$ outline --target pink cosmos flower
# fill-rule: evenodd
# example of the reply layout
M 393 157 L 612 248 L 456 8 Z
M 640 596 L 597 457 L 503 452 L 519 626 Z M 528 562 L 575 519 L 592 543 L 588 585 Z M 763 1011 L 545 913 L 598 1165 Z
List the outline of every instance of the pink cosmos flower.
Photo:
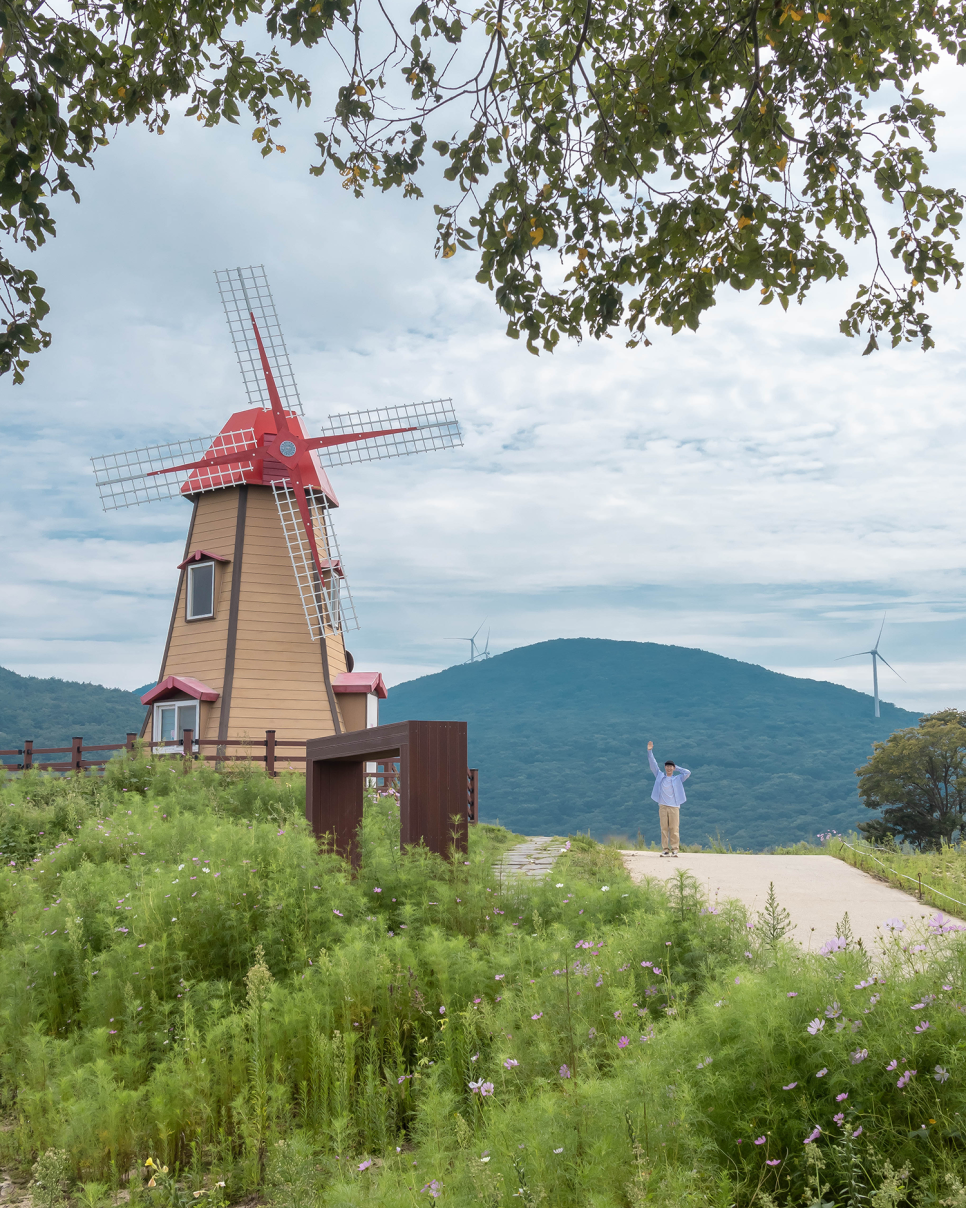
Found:
M 781 1089 L 788 1090 L 794 1089 L 798 1085 L 797 1082 L 793 1082 L 786 1085 Z
M 519 1066 L 519 1062 L 514 1059 L 510 1058 L 505 1060 L 503 1064 L 505 1069 L 509 1070 L 515 1068 Z
M 818 1078 L 824 1077 L 828 1073 L 827 1067 L 823 1067 L 822 1069 L 816 1072 L 815 1077 Z
M 366 1170 L 372 1165 L 372 1161 L 369 1158 L 358 1165 L 358 1169 L 360 1172 Z
M 833 1118 L 834 1122 L 840 1126 L 844 1125 L 844 1113 L 840 1112 L 834 1115 Z
M 623 1036 L 619 1038 L 618 1045 L 618 1049 L 623 1049 L 627 1047 L 630 1042 L 628 1037 Z
M 761 1136 L 753 1141 L 757 1147 L 766 1143 L 766 1136 Z
M 787 992 L 786 996 L 790 998 L 798 996 L 798 992 L 796 991 L 790 991 L 792 992 Z
M 770 1166 L 775 1166 L 780 1164 L 780 1159 L 767 1159 L 766 1164 Z
M 565 1064 L 560 1067 L 559 1072 L 560 1077 L 566 1079 L 571 1078 L 571 1072 L 566 1064 Z
M 822 1131 L 820 1126 L 816 1125 L 812 1133 L 804 1140 L 803 1144 L 809 1144 L 818 1139 Z
M 856 1130 L 853 1131 L 852 1136 L 854 1139 L 861 1135 L 863 1131 L 863 1127 L 859 1126 Z
M 382 892 L 382 889 L 378 887 L 375 887 L 373 891 L 373 892 L 378 894 Z
M 842 1102 L 848 1098 L 848 1092 L 844 1092 L 836 1095 L 836 1102 Z
M 898 1062 L 896 1059 L 893 1059 L 886 1068 L 886 1072 L 893 1071 L 897 1068 Z
M 531 1019 L 535 1021 L 541 1019 L 543 1014 L 544 1013 L 540 1012 L 531 1016 Z

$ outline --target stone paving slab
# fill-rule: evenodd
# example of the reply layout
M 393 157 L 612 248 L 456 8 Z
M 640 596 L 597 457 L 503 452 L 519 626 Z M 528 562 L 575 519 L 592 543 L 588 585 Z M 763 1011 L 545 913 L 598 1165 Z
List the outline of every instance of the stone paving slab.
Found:
M 493 866 L 498 876 L 505 877 L 519 875 L 541 879 L 549 873 L 559 853 L 559 840 L 546 836 L 530 837 L 524 842 L 508 850 L 500 861 Z
M 667 881 L 682 867 L 694 874 L 711 903 L 737 898 L 753 913 L 763 910 L 771 882 L 781 905 L 789 911 L 794 925 L 793 936 L 805 949 L 816 951 L 835 934 L 835 928 L 847 911 L 853 935 L 872 950 L 880 937 L 890 934 L 885 921 L 901 918 L 908 926 L 936 916 L 937 909 L 829 855 L 795 855 L 683 853 L 677 858 L 662 858 L 658 852 L 626 851 L 621 852 L 632 879 L 639 883 L 649 876 Z

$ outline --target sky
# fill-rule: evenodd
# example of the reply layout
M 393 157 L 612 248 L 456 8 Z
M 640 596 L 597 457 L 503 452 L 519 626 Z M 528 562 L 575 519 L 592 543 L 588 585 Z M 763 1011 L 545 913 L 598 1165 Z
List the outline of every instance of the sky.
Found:
M 358 668 L 380 670 L 391 684 L 463 661 L 478 625 L 492 653 L 556 637 L 600 637 L 697 647 L 785 672 L 871 691 L 870 659 L 836 660 L 871 647 L 885 617 L 881 649 L 898 674 L 882 669 L 881 696 L 911 709 L 966 708 L 966 548 L 960 483 L 966 455 L 964 296 L 951 290 L 933 299 L 937 349 L 925 354 L 914 346 L 862 358 L 863 342 L 842 338 L 837 326 L 859 280 L 816 289 L 804 308 L 761 307 L 751 294 L 723 294 L 698 333 L 650 332 L 654 347 L 627 350 L 621 338 L 564 345 L 538 359 L 504 335 L 504 324 L 470 254 L 435 260 L 433 200 L 349 197 L 335 177 L 308 175 L 324 102 L 305 113 L 285 112 L 283 154 L 261 159 L 244 126 L 210 130 L 175 116 L 163 138 L 136 127 L 123 130 L 78 179 L 82 204 L 56 198 L 59 235 L 28 261 L 47 285 L 53 346 L 33 359 L 24 386 L 3 379 L 0 485 L 4 553 L 0 587 L 0 664 L 24 675 L 56 676 L 130 689 L 156 680 L 190 509 L 180 499 L 105 514 L 99 508 L 89 457 L 214 432 L 245 402 L 213 274 L 219 267 L 265 264 L 311 429 L 332 412 L 452 396 L 465 435 L 463 448 L 331 472 L 341 505 L 334 518 L 361 629 L 347 636 Z M 966 140 L 959 71 L 942 66 L 930 86 L 949 111 L 934 172 L 937 181 L 962 185 Z

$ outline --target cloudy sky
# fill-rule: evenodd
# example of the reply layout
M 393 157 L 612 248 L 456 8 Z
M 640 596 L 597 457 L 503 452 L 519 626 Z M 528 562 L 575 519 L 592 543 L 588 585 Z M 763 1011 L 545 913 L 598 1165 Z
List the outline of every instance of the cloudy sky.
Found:
M 867 358 L 836 329 L 856 283 L 819 290 L 804 308 L 759 308 L 753 296 L 724 296 L 698 334 L 652 335 L 653 348 L 627 351 L 620 339 L 565 347 L 537 359 L 511 341 L 469 255 L 434 261 L 432 200 L 351 199 L 334 179 L 308 176 L 322 105 L 285 120 L 286 155 L 261 160 L 243 127 L 209 131 L 175 118 L 163 137 L 125 129 L 80 178 L 82 205 L 58 199 L 59 236 L 33 260 L 48 286 L 54 345 L 33 361 L 24 387 L 5 381 L 0 477 L 4 557 L 0 588 L 0 664 L 23 674 L 62 677 L 132 688 L 156 678 L 189 513 L 181 500 L 102 514 L 90 470 L 91 455 L 215 432 L 244 400 L 212 272 L 225 266 L 266 265 L 310 425 L 332 412 L 452 395 L 464 426 L 464 449 L 340 470 L 332 476 L 342 504 L 334 519 L 362 627 L 349 641 L 359 667 L 380 669 L 392 683 L 459 662 L 480 622 L 494 652 L 550 638 L 589 636 L 691 645 L 779 670 L 871 690 L 869 659 L 835 660 L 871 646 L 886 614 L 882 649 L 904 680 L 883 671 L 882 696 L 911 708 L 966 707 L 966 597 L 962 470 L 966 458 L 964 296 L 951 291 L 935 302 L 937 350 L 904 349 Z M 963 184 L 966 119 L 945 121 L 936 179 Z M 934 90 L 955 115 L 961 75 L 944 67 L 935 75 Z

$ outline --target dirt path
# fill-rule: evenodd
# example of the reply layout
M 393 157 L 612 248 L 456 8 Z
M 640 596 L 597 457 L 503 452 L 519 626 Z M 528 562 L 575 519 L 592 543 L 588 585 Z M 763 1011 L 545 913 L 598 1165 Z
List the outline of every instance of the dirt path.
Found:
M 794 925 L 793 937 L 807 949 L 814 952 L 835 935 L 836 925 L 847 911 L 854 938 L 861 937 L 867 947 L 874 948 L 879 937 L 890 934 L 885 921 L 899 918 L 908 925 L 936 916 L 937 910 L 829 855 L 781 855 L 682 853 L 677 859 L 661 858 L 658 852 L 623 851 L 624 862 L 636 883 L 650 877 L 668 880 L 682 867 L 694 873 L 711 903 L 736 897 L 754 913 L 763 909 L 772 881 L 779 903 L 789 911 Z

